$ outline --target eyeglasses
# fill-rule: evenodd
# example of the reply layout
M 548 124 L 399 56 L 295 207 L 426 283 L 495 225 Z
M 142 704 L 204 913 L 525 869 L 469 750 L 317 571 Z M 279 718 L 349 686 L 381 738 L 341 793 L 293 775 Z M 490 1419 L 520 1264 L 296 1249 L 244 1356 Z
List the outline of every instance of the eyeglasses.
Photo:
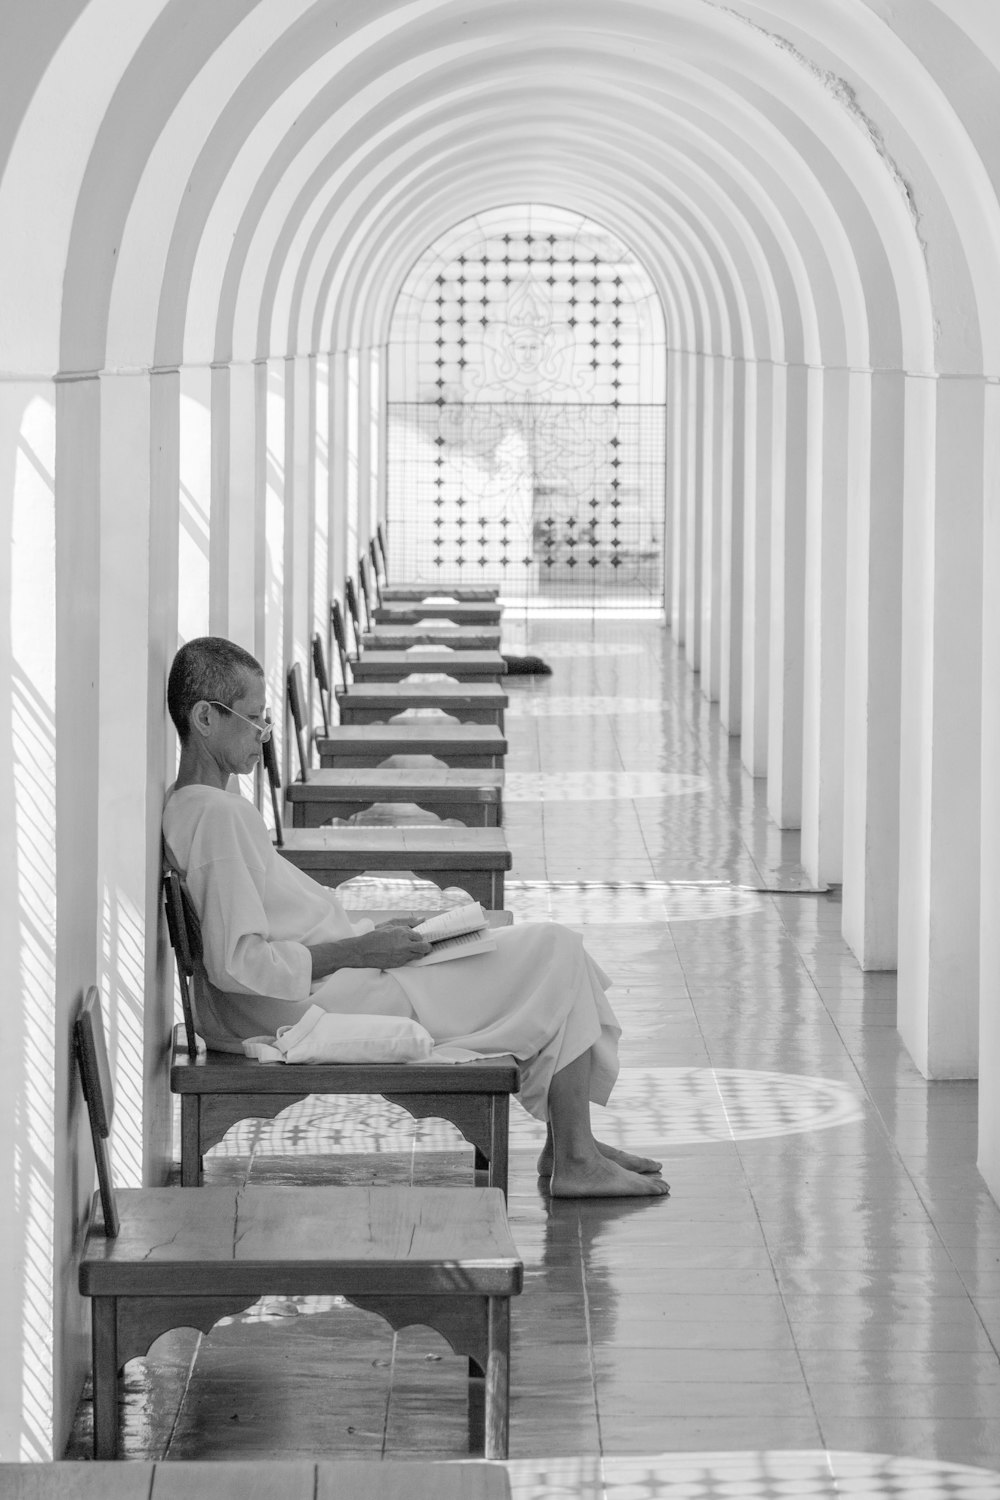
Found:
M 253 719 L 239 713 L 231 707 L 215 700 L 206 700 L 211 704 L 240 719 L 251 726 L 259 737 L 261 744 L 269 739 L 272 733 L 273 723 L 268 711 L 265 707 L 263 724 L 259 724 Z

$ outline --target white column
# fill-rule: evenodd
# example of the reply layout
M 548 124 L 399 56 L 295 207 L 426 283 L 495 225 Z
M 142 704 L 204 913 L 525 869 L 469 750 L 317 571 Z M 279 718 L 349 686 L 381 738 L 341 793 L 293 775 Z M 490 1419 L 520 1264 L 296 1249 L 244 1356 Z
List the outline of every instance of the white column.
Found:
M 770 513 L 773 451 L 772 400 L 774 369 L 772 363 L 758 361 L 746 367 L 745 444 L 742 696 L 741 711 L 741 762 L 753 777 L 765 776 L 767 769 L 769 625 L 770 615 Z
M 210 385 L 210 439 L 211 455 L 210 488 L 209 604 L 208 633 L 214 635 L 229 636 L 230 605 L 229 594 L 232 550 L 229 483 L 231 464 L 230 430 L 231 408 L 231 371 L 228 363 L 211 366 Z
M 805 580 L 805 643 L 803 697 L 803 777 L 801 861 L 814 883 L 841 882 L 843 865 L 844 651 L 850 376 L 846 369 L 826 368 L 814 388 L 822 409 L 815 420 L 821 429 L 819 451 L 811 454 L 810 469 L 816 460 L 821 472 L 808 484 Z
M 702 660 L 701 617 L 702 561 L 704 501 L 704 429 L 706 417 L 705 382 L 705 355 L 697 352 L 687 356 L 689 372 L 688 397 L 685 415 L 685 450 L 686 460 L 684 473 L 686 521 L 685 592 L 685 657 L 693 671 L 700 672 Z
M 743 539 L 746 469 L 745 440 L 746 366 L 744 359 L 725 362 L 723 418 L 724 450 L 721 503 L 720 637 L 720 722 L 730 735 L 739 735 L 741 726 L 742 674 L 743 577 L 744 570 Z
M 331 506 L 329 420 L 330 416 L 329 358 L 320 355 L 312 363 L 312 379 L 310 401 L 312 436 L 312 479 L 314 514 L 312 629 L 327 643 L 331 584 L 330 564 Z
M 820 439 L 816 426 L 822 410 L 809 391 L 815 377 L 805 366 L 796 364 L 775 369 L 773 424 L 775 455 L 772 476 L 768 735 L 768 808 L 779 828 L 797 828 L 801 825 L 805 543 L 809 484 L 819 479 L 811 460 L 819 453 Z
M 207 367 L 187 368 L 180 371 L 179 529 L 178 538 L 179 628 L 182 639 L 191 639 L 209 633 L 211 585 L 211 491 L 212 469 L 211 429 L 212 371 Z
M 675 646 L 684 645 L 687 613 L 686 562 L 687 556 L 688 506 L 688 443 L 689 433 L 688 406 L 690 394 L 688 357 L 685 351 L 677 350 L 672 357 L 672 380 L 673 406 L 671 428 L 673 458 L 670 468 L 673 490 L 672 517 L 672 575 L 670 624 Z
M 984 441 L 984 386 L 981 378 L 908 381 L 908 431 L 904 551 L 900 800 L 905 811 L 900 830 L 898 1028 L 912 1056 L 927 1077 L 975 1078 L 978 1066 L 980 806 Z
M 702 434 L 703 462 L 702 580 L 701 585 L 701 691 L 710 702 L 719 701 L 721 681 L 722 496 L 731 454 L 729 427 L 731 420 L 731 362 L 715 354 L 705 358 L 705 415 Z
M 286 732 L 288 720 L 285 689 L 286 631 L 287 610 L 285 594 L 290 553 L 286 512 L 288 483 L 286 468 L 287 455 L 286 360 L 274 357 L 266 362 L 266 390 L 264 414 L 265 451 L 263 461 L 264 511 L 265 604 L 263 661 L 269 703 L 275 723 L 278 759 L 285 783 L 293 777 L 294 765 Z
M 851 374 L 852 469 L 849 486 L 846 583 L 843 934 L 865 970 L 896 968 L 899 854 L 899 776 L 903 457 L 904 453 L 904 377 L 898 370 Z
M 329 420 L 330 442 L 330 561 L 329 568 L 331 595 L 343 600 L 344 575 L 348 570 L 347 527 L 349 474 L 348 398 L 349 378 L 348 355 L 341 351 L 330 355 L 329 382 L 330 416 Z
M 298 356 L 286 362 L 287 391 L 286 418 L 286 473 L 289 479 L 286 512 L 288 543 L 285 584 L 286 623 L 285 670 L 294 661 L 300 664 L 307 689 L 310 681 L 308 668 L 310 631 L 312 616 L 312 549 L 314 544 L 311 428 L 310 423 L 311 386 L 311 362 L 308 356 Z
M 65 1103 L 71 1057 L 67 1043 L 73 994 L 57 992 L 57 741 L 56 392 L 51 382 L 7 380 L 0 385 L 0 589 L 6 604 L 0 636 L 0 668 L 4 681 L 0 709 L 0 935 L 11 992 L 6 1018 L 6 1044 L 0 1051 L 0 1126 L 5 1144 L 0 1163 L 4 1211 L 0 1225 L 0 1306 L 6 1355 L 0 1363 L 0 1452 L 5 1460 L 47 1460 L 57 1457 L 53 1387 L 62 1339 L 75 1346 L 77 1373 L 82 1375 L 84 1315 L 72 1278 L 59 1280 L 81 1215 L 84 1192 L 57 1157 L 77 1154 L 85 1191 L 91 1184 L 79 1138 L 65 1142 Z M 83 978 L 95 972 L 96 909 L 86 878 L 94 867 L 85 865 L 77 899 L 84 918 L 77 958 Z M 94 710 L 82 701 L 82 746 L 78 768 L 63 771 L 67 782 L 94 772 Z M 54 1301 L 65 1294 L 66 1306 L 59 1310 Z
M 227 368 L 228 411 L 224 426 L 226 470 L 218 480 L 225 488 L 225 504 L 219 503 L 219 520 L 225 519 L 227 580 L 225 589 L 226 622 L 220 632 L 257 655 L 259 632 L 258 612 L 262 606 L 262 599 L 258 597 L 258 558 L 261 550 L 256 509 L 255 460 L 256 432 L 255 409 L 255 365 L 239 364 Z M 217 503 L 213 494 L 213 517 Z M 213 518 L 213 536 L 217 527 Z
M 350 559 L 349 571 L 356 572 L 358 559 L 367 546 L 371 505 L 371 363 L 370 350 L 364 347 L 356 355 L 357 379 L 356 452 L 357 494 L 357 523 L 355 547 Z
M 1000 385 L 994 381 L 986 385 L 984 407 L 985 459 L 984 464 L 983 589 L 981 883 L 979 1051 L 979 1167 L 994 1198 L 1000 1201 L 1000 923 L 993 914 L 1000 912 L 1000 590 L 994 584 L 1000 576 Z

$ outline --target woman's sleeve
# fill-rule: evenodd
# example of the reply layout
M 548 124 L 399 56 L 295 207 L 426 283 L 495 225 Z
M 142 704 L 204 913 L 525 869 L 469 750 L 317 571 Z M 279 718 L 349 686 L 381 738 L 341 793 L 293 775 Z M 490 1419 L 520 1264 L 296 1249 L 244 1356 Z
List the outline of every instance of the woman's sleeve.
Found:
M 204 965 L 210 982 L 222 991 L 259 995 L 288 1000 L 308 1000 L 313 970 L 309 950 L 301 943 L 289 940 L 271 941 L 265 936 L 270 929 L 263 897 L 264 871 L 251 829 L 233 820 L 228 826 L 203 829 L 198 856 L 189 862 L 187 885 L 201 921 Z

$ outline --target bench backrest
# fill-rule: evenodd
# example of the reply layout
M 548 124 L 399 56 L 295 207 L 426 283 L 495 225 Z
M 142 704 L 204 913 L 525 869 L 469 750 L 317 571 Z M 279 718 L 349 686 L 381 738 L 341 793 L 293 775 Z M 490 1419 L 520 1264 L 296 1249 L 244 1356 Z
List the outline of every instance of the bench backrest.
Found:
M 357 598 L 352 578 L 348 575 L 345 579 L 344 589 L 345 601 L 351 618 L 355 641 L 355 653 L 356 659 L 360 657 L 362 648 L 362 631 L 358 607 Z
M 271 736 L 262 744 L 262 761 L 267 777 L 275 826 L 275 844 L 279 848 L 283 847 L 283 827 L 281 811 L 282 793 L 280 771 L 273 736 Z
M 329 736 L 331 722 L 330 715 L 330 703 L 331 691 L 322 639 L 318 632 L 312 637 L 311 652 L 311 659 L 314 679 L 316 683 L 323 721 L 323 734 Z
M 388 582 L 387 563 L 387 555 L 385 531 L 381 521 L 376 524 L 376 536 L 381 556 L 384 581 Z
M 74 1026 L 74 1043 L 90 1125 L 96 1161 L 105 1232 L 111 1238 L 117 1237 L 120 1223 L 113 1182 L 109 1141 L 113 1115 L 113 1097 L 99 993 L 95 985 L 87 990 Z
M 371 596 L 369 585 L 366 558 L 362 555 L 358 561 L 358 578 L 365 610 L 366 629 L 371 630 L 373 623 L 373 618 Z
M 376 540 L 374 536 L 369 541 L 369 552 L 372 568 L 372 580 L 375 590 L 378 605 L 383 603 L 382 590 L 382 581 L 380 577 L 379 556 Z
M 198 1050 L 192 990 L 195 980 L 195 969 L 202 956 L 202 944 L 200 923 L 181 875 L 176 869 L 168 865 L 164 869 L 163 882 L 164 902 L 169 936 L 175 959 L 181 996 L 186 1045 L 189 1056 L 193 1058 Z
M 343 615 L 338 601 L 333 599 L 330 606 L 331 624 L 335 644 L 337 648 L 340 662 L 344 690 L 348 691 L 350 684 L 348 667 L 349 663 L 349 657 L 346 632 Z
M 294 663 L 288 670 L 286 678 L 288 703 L 293 725 L 299 766 L 299 779 L 303 782 L 307 782 L 309 778 L 305 697 L 300 664 Z

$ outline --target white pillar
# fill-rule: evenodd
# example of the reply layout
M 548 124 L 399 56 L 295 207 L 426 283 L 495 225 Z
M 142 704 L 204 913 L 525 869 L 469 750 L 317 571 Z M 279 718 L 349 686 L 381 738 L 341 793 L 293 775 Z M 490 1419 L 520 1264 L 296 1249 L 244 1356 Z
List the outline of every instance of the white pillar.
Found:
M 312 481 L 312 439 L 310 421 L 311 389 L 311 359 L 307 356 L 298 356 L 286 362 L 286 472 L 289 481 L 287 494 L 286 521 L 288 544 L 284 595 L 286 608 L 285 670 L 293 661 L 300 663 L 308 693 L 310 679 L 308 670 L 310 631 L 312 616 L 312 565 L 314 497 Z
M 679 349 L 672 356 L 672 380 L 673 404 L 671 429 L 673 458 L 670 468 L 673 490 L 672 517 L 673 521 L 672 544 L 672 574 L 670 624 L 675 646 L 684 645 L 687 613 L 686 584 L 688 509 L 688 448 L 689 428 L 688 409 L 690 396 L 688 355 Z
M 294 762 L 289 745 L 285 684 L 287 608 L 285 594 L 290 555 L 286 509 L 287 503 L 286 360 L 272 357 L 264 364 L 265 378 L 263 479 L 264 489 L 264 539 L 265 577 L 264 650 L 261 659 L 264 667 L 268 701 L 275 724 L 276 749 L 283 780 L 288 782 L 294 774 Z
M 896 370 L 851 374 L 852 463 L 848 508 L 845 655 L 845 705 L 843 934 L 864 970 L 896 968 L 899 842 L 899 776 L 903 458 L 904 452 L 904 375 Z
M 811 453 L 818 451 L 819 439 L 813 425 L 819 407 L 810 397 L 811 371 L 798 364 L 775 368 L 773 412 L 774 454 L 772 480 L 770 586 L 771 608 L 769 643 L 768 748 L 768 810 L 779 828 L 798 828 L 801 823 L 802 727 L 805 538 Z
M 209 633 L 211 586 L 211 491 L 212 469 L 211 426 L 212 372 L 208 367 L 186 367 L 180 371 L 179 513 L 180 521 L 178 536 L 179 628 L 182 639 L 191 639 Z
M 704 430 L 706 415 L 705 388 L 705 355 L 696 352 L 687 357 L 689 373 L 687 406 L 685 416 L 685 464 L 684 477 L 686 513 L 685 600 L 685 657 L 693 671 L 700 672 L 702 661 L 701 621 L 702 559 L 704 503 Z
M 330 562 L 331 506 L 329 422 L 330 413 L 329 358 L 320 355 L 312 363 L 310 410 L 312 453 L 312 479 L 314 523 L 312 590 L 312 629 L 327 643 L 331 585 Z
M 330 532 L 329 536 L 330 558 L 329 571 L 332 597 L 343 600 L 344 575 L 349 570 L 347 546 L 348 542 L 347 526 L 349 471 L 348 401 L 349 365 L 347 352 L 341 351 L 330 355 L 329 381 L 330 417 Z
M 826 368 L 815 390 L 822 409 L 816 418 L 821 440 L 809 460 L 818 464 L 820 472 L 808 485 L 805 581 L 805 647 L 803 693 L 803 777 L 801 861 L 814 883 L 840 883 L 843 865 L 844 652 L 850 377 L 846 369 Z
M 368 541 L 371 504 L 371 357 L 370 349 L 362 348 L 356 355 L 357 380 L 356 445 L 357 522 L 356 528 L 355 547 L 350 559 L 350 572 L 355 573 L 359 556 L 363 553 Z
M 771 363 L 758 361 L 746 367 L 744 525 L 742 697 L 741 710 L 741 762 L 753 777 L 765 776 L 767 769 L 769 626 L 770 616 L 770 512 L 773 452 L 772 399 L 774 368 Z
M 978 1068 L 980 804 L 984 443 L 984 382 L 980 379 L 909 380 L 906 502 L 904 524 L 903 632 L 900 795 L 901 802 L 898 1026 L 905 1043 L 924 1075 L 937 1078 L 975 1078 Z
M 224 426 L 226 435 L 225 449 L 226 469 L 220 473 L 218 483 L 225 488 L 225 502 L 218 501 L 219 527 L 225 526 L 227 579 L 225 589 L 226 619 L 218 631 L 257 655 L 261 633 L 263 601 L 259 563 L 262 551 L 256 501 L 255 466 L 256 430 L 255 365 L 239 364 L 227 368 L 226 394 L 228 408 Z M 213 517 L 218 505 L 213 494 Z M 213 518 L 213 535 L 217 526 Z
M 739 735 L 741 724 L 743 591 L 743 535 L 746 473 L 745 440 L 746 366 L 743 359 L 726 362 L 725 396 L 723 410 L 724 451 L 721 520 L 720 627 L 720 722 L 730 735 Z
M 84 1367 L 84 1312 L 70 1272 L 69 1256 L 91 1177 L 77 1142 L 82 1185 L 59 1159 L 73 1154 L 63 1123 L 67 1094 L 72 1056 L 68 1042 L 73 992 L 57 992 L 57 839 L 67 841 L 70 829 L 56 823 L 57 651 L 56 390 L 50 381 L 0 382 L 0 591 L 6 603 L 0 628 L 0 668 L 4 681 L 0 712 L 0 935 L 12 995 L 6 1018 L 6 1044 L 0 1051 L 0 1126 L 5 1144 L 0 1163 L 4 1211 L 0 1225 L 0 1317 L 3 1321 L 5 1358 L 0 1362 L 0 1454 L 6 1460 L 47 1460 L 58 1456 L 54 1392 L 61 1341 L 69 1342 L 79 1377 Z M 84 864 L 76 905 L 80 910 L 79 974 L 65 977 L 71 988 L 96 971 L 96 905 L 86 877 L 93 872 L 93 860 Z M 67 784 L 94 772 L 96 721 L 85 683 L 77 683 L 83 744 L 76 768 L 59 766 Z M 85 802 L 72 820 L 79 832 L 92 815 Z M 93 786 L 82 789 L 93 802 Z
M 994 1198 L 1000 1201 L 1000 922 L 992 915 L 1000 911 L 1000 586 L 1000 385 L 992 382 L 986 385 L 984 406 L 985 458 L 984 466 L 983 589 L 981 887 L 979 1048 L 979 1167 Z
M 704 362 L 705 404 L 701 437 L 702 453 L 702 553 L 700 637 L 701 641 L 701 691 L 710 702 L 719 701 L 721 665 L 721 591 L 722 499 L 727 450 L 731 451 L 728 436 L 728 423 L 731 419 L 731 411 L 727 413 L 727 386 L 732 364 L 719 356 L 707 355 Z

